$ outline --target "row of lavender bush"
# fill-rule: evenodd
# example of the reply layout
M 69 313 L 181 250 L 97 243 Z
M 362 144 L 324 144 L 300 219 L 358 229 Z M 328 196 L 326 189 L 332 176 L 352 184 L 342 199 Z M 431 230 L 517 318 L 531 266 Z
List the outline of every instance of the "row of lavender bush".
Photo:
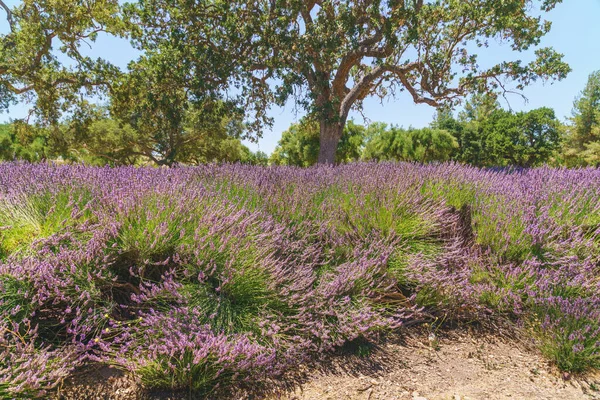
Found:
M 367 164 L 301 169 L 233 165 L 167 169 L 99 168 L 11 163 L 0 165 L 0 397 L 40 396 L 85 363 L 105 363 L 129 370 L 148 388 L 186 389 L 205 394 L 230 384 L 267 383 L 299 365 L 356 340 L 373 340 L 383 333 L 397 331 L 425 321 L 482 322 L 499 319 L 517 322 L 531 333 L 543 352 L 563 370 L 576 372 L 600 367 L 600 171 L 549 169 L 491 171 L 457 165 Z

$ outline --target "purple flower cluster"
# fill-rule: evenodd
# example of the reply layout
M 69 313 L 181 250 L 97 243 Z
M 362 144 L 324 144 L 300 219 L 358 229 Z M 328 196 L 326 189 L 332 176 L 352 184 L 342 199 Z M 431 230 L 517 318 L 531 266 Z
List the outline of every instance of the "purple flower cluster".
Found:
M 362 164 L 304 169 L 228 165 L 170 169 L 100 168 L 9 163 L 0 167 L 0 396 L 42 395 L 84 363 L 109 363 L 130 370 L 149 388 L 184 389 L 207 393 L 223 385 L 264 382 L 354 340 L 364 340 L 426 320 L 443 321 L 506 319 L 526 324 L 544 352 L 562 368 L 573 372 L 600 366 L 600 171 L 591 169 L 484 170 L 453 164 Z

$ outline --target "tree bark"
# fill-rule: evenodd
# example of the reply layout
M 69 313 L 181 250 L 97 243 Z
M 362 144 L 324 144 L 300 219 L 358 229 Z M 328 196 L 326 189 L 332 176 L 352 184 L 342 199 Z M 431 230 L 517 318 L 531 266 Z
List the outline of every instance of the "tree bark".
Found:
M 344 124 L 340 122 L 334 122 L 320 121 L 320 133 L 318 163 L 332 165 L 335 163 L 335 156 L 338 144 L 342 136 Z

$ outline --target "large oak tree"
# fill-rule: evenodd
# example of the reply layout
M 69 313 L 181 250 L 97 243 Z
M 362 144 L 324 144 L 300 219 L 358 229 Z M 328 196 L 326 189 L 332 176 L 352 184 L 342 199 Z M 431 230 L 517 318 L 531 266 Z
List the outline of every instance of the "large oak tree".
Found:
M 156 164 L 170 166 L 176 163 L 197 163 L 203 160 L 207 162 L 214 160 L 237 160 L 234 153 L 240 149 L 233 149 L 231 158 L 222 157 L 220 149 L 225 142 L 238 143 L 244 134 L 245 128 L 242 122 L 243 113 L 233 105 L 211 96 L 195 96 L 185 88 L 187 80 L 183 70 L 172 64 L 172 53 L 166 52 L 157 53 L 149 52 L 129 64 L 128 73 L 112 83 L 109 111 L 111 117 L 133 128 L 137 135 L 123 135 L 124 142 L 118 147 L 126 148 L 130 152 L 151 160 Z
M 231 93 L 246 99 L 248 109 L 258 112 L 259 119 L 265 120 L 265 109 L 272 102 L 283 104 L 291 96 L 320 123 L 320 163 L 333 163 L 337 146 L 350 111 L 360 107 L 364 99 L 372 95 L 386 97 L 406 91 L 416 103 L 424 103 L 435 107 L 455 103 L 470 92 L 506 92 L 520 89 L 538 79 L 561 79 L 570 71 L 561 56 L 551 48 L 534 49 L 535 59 L 528 63 L 520 62 L 518 53 L 538 45 L 551 26 L 538 15 L 553 9 L 561 0 L 298 0 L 141 0 L 130 10 L 139 23 L 138 46 L 149 49 L 176 48 L 182 58 L 173 62 L 209 79 L 212 87 L 235 88 Z M 505 61 L 490 67 L 481 67 L 476 53 L 491 40 L 502 41 L 513 50 L 517 59 Z

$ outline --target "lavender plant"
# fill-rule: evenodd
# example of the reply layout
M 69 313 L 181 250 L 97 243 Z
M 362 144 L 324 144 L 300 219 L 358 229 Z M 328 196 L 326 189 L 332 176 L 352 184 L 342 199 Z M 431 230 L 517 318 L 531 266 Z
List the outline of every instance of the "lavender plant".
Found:
M 455 164 L 361 164 L 303 169 L 228 165 L 170 169 L 102 168 L 9 163 L 0 165 L 0 360 L 0 397 L 43 396 L 76 368 L 92 362 L 119 366 L 137 376 L 146 387 L 192 391 L 206 395 L 225 386 L 265 383 L 350 342 L 371 340 L 429 319 L 454 322 L 502 319 L 527 325 L 542 351 L 564 371 L 578 371 L 600 368 L 600 171 L 593 169 L 484 170 Z

